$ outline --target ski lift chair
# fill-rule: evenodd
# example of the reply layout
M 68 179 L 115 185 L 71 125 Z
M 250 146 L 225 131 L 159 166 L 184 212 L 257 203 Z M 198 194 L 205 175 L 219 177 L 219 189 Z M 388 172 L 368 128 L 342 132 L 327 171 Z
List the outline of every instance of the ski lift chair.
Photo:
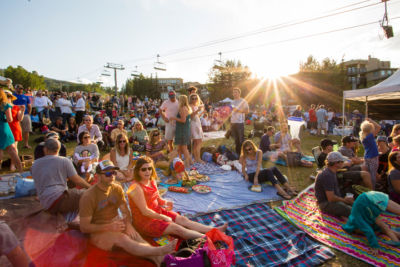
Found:
M 166 71 L 166 64 L 165 64 L 161 62 L 159 62 L 159 55 L 157 55 L 157 63 L 156 61 L 153 65 L 154 69 L 164 71 Z
M 139 77 L 140 75 L 138 71 L 137 72 L 137 66 L 135 66 L 136 68 L 134 71 L 131 71 L 131 76 L 135 77 Z
M 253 129 L 249 135 L 248 134 L 248 139 L 254 139 L 256 140 L 252 140 L 254 144 L 255 143 L 256 144 L 260 142 L 261 138 L 264 134 L 264 122 L 254 122 L 253 125 Z
M 101 73 L 102 76 L 111 76 L 111 75 L 110 71 L 106 70 L 103 70 Z

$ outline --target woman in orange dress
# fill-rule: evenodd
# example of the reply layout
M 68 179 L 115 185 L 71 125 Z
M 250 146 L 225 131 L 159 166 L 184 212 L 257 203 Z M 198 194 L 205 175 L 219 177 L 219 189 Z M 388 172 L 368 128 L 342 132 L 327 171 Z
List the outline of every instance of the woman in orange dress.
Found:
M 9 90 L 4 91 L 7 96 L 9 103 L 12 107 L 11 111 L 12 115 L 12 122 L 9 122 L 9 126 L 11 130 L 14 137 L 15 142 L 15 146 L 17 150 L 17 154 L 18 152 L 18 141 L 22 141 L 22 130 L 20 124 L 23 118 L 24 114 L 25 106 L 23 105 L 17 106 L 19 105 L 13 105 L 13 101 L 17 99 Z M 10 171 L 14 171 L 17 169 L 16 168 L 13 162 L 11 162 L 10 169 Z
M 138 233 L 151 237 L 159 237 L 163 235 L 176 235 L 184 239 L 193 239 L 202 237 L 207 232 L 211 230 L 212 228 L 190 220 L 172 211 L 173 203 L 162 199 L 159 195 L 155 180 L 157 176 L 152 159 L 148 157 L 142 157 L 137 162 L 135 166 L 133 175 L 134 179 L 127 193 L 133 220 L 132 224 Z M 227 230 L 227 222 L 223 225 L 217 228 L 223 232 Z M 161 207 L 161 205 L 168 208 Z

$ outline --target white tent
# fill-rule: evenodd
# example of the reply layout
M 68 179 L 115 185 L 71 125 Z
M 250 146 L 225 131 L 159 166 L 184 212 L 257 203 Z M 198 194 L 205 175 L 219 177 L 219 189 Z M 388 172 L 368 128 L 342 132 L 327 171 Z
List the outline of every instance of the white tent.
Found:
M 223 100 L 219 102 L 226 102 L 230 103 L 234 101 L 232 100 L 231 99 L 227 97 L 228 98 L 226 98 Z
M 365 117 L 368 117 L 368 102 L 376 100 L 389 100 L 400 99 L 400 71 L 398 70 L 391 76 L 382 82 L 370 88 L 366 89 L 355 90 L 343 91 L 343 116 L 345 113 L 345 100 L 350 100 L 357 101 L 366 102 L 366 113 Z

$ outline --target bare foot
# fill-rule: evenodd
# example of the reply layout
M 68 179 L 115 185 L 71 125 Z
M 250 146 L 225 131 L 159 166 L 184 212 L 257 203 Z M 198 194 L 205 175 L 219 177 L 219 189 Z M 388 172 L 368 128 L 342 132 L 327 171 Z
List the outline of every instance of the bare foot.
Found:
M 225 223 L 225 224 L 219 227 L 216 228 L 222 232 L 225 232 L 226 231 L 228 227 L 228 223 Z
M 201 164 L 205 164 L 206 162 L 200 159 L 198 159 L 194 161 L 197 162 Z
M 10 171 L 16 171 L 16 167 L 13 165 L 10 166 Z
M 161 250 L 161 253 L 160 254 L 164 256 L 167 254 L 171 254 L 171 253 L 175 252 L 175 248 L 177 244 L 178 239 L 173 239 L 171 242 L 166 245 L 162 246 L 160 250 Z
M 163 262 L 163 261 L 165 257 L 166 256 L 153 256 L 149 258 L 155 263 L 157 267 L 160 267 L 162 262 Z

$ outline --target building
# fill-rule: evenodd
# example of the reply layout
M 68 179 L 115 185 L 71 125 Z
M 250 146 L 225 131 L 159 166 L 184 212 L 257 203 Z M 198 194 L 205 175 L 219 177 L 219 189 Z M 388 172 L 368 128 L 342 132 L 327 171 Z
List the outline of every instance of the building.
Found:
M 168 99 L 168 91 L 172 90 L 177 91 L 181 88 L 183 87 L 183 79 L 181 78 L 159 78 L 158 81 L 158 89 L 161 95 L 161 99 L 165 99 L 164 100 Z
M 391 61 L 381 61 L 377 58 L 373 58 L 369 55 L 367 60 L 363 60 L 359 59 L 357 60 L 352 60 L 344 62 L 347 71 L 348 81 L 352 86 L 352 90 L 357 89 L 359 85 L 363 85 L 364 88 L 367 87 L 367 83 L 370 82 L 376 84 L 384 80 L 397 71 L 397 68 L 391 68 Z
M 197 93 L 203 101 L 209 98 L 208 84 L 202 84 L 198 82 L 188 82 L 183 84 L 183 88 L 187 89 L 186 90 L 190 87 L 193 86 L 197 88 Z

